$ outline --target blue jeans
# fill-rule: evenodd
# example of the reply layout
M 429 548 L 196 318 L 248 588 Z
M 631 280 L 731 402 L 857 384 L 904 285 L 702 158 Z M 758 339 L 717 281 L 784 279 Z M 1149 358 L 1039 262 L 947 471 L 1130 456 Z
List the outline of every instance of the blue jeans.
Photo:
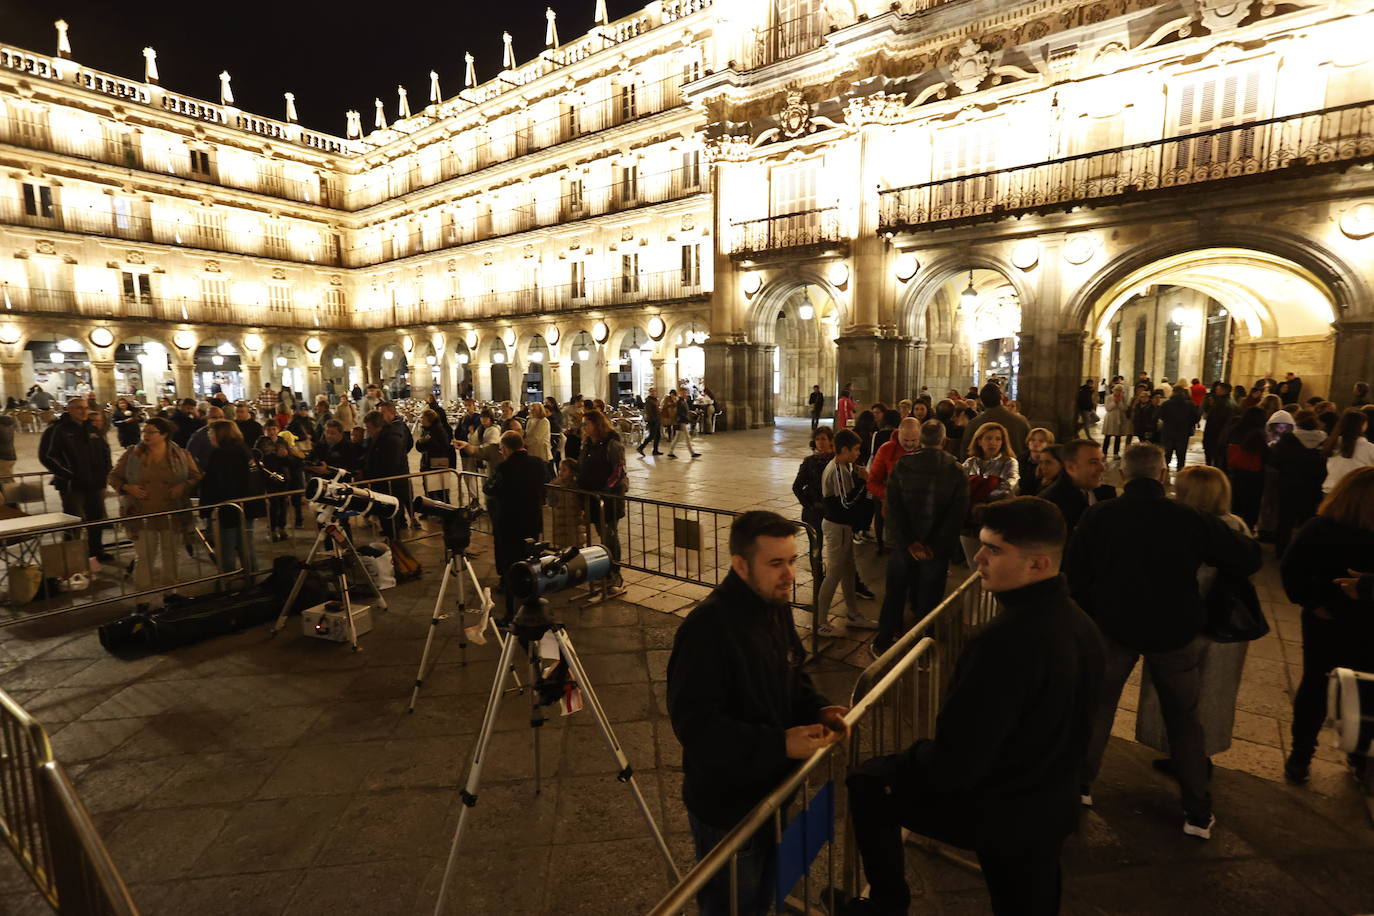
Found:
M 903 617 L 906 604 L 910 605 L 918 621 L 939 604 L 944 595 L 949 565 L 949 558 L 937 555 L 932 560 L 915 560 L 903 546 L 894 545 L 888 559 L 885 592 L 880 612 L 879 625 L 874 638 L 874 645 L 881 650 L 888 648 L 905 630 Z
M 776 850 L 772 835 L 772 824 L 770 820 L 738 851 L 736 873 L 736 896 L 739 916 L 754 916 L 767 913 L 775 895 L 776 873 Z M 727 866 L 717 873 L 697 895 L 699 916 L 730 916 L 730 870 Z M 689 811 L 689 820 L 698 861 L 703 859 L 730 831 L 704 823 Z
M 247 573 L 251 573 L 256 567 L 253 537 L 253 519 L 243 519 L 244 527 L 220 527 L 218 548 L 219 552 L 219 567 L 222 572 L 229 572 L 238 568 L 241 555 L 243 568 Z

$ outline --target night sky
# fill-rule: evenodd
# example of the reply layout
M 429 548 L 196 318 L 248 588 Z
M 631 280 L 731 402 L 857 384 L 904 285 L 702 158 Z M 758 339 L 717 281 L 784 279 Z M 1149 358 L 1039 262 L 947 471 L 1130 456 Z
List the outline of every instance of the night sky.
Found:
M 47 54 L 56 53 L 55 19 L 67 20 L 74 61 L 116 75 L 141 80 L 144 73 L 143 46 L 156 49 L 161 85 L 169 90 L 218 103 L 220 70 L 230 71 L 237 108 L 278 119 L 284 118 L 284 91 L 293 91 L 302 125 L 343 136 L 347 108 L 360 110 L 365 131 L 372 128 L 375 97 L 383 99 L 389 121 L 397 116 L 397 83 L 405 85 L 414 113 L 428 104 L 429 70 L 437 70 L 445 100 L 462 88 L 465 49 L 475 54 L 478 82 L 495 76 L 501 65 L 503 29 L 512 33 L 517 63 L 526 63 L 544 49 L 545 9 L 550 6 L 558 13 L 559 41 L 566 43 L 592 27 L 596 0 L 440 0 L 362 4 L 247 0 L 146 0 L 136 3 L 89 0 L 0 0 L 0 42 Z M 607 0 L 610 21 L 643 7 L 643 0 Z

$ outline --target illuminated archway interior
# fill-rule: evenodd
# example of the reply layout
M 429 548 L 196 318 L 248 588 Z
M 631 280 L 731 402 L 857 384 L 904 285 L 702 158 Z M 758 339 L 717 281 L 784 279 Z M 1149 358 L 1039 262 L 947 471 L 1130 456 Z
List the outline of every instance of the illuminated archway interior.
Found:
M 924 309 L 922 335 L 927 342 L 924 383 L 936 402 L 950 389 L 963 390 L 971 385 L 980 387 L 992 378 L 1001 378 L 1013 398 L 1017 396 L 1020 356 L 1021 305 L 1014 286 L 1001 272 L 992 269 L 977 268 L 951 274 L 933 293 Z
M 839 310 L 828 289 L 816 284 L 800 284 L 784 294 L 771 321 L 764 322 L 766 332 L 771 330 L 771 338 L 762 342 L 773 345 L 773 361 L 771 377 L 775 416 L 809 416 L 808 398 L 813 385 L 819 384 L 824 394 L 827 414 L 833 409 L 837 395 L 836 360 L 836 339 L 839 335 Z
M 1241 249 L 1216 248 L 1184 253 L 1152 263 L 1125 276 L 1100 297 L 1089 325 L 1091 344 L 1084 375 L 1135 379 L 1142 370 L 1153 380 L 1201 379 L 1205 385 L 1220 380 L 1247 385 L 1266 375 L 1281 379 L 1289 370 L 1304 379 L 1306 394 L 1328 394 L 1334 348 L 1334 299 L 1321 281 L 1297 264 L 1274 255 Z

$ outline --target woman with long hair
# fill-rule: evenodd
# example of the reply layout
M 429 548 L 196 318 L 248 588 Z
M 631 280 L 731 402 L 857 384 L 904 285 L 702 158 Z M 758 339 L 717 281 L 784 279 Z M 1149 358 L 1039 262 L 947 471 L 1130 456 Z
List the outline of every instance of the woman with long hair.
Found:
M 1314 517 L 1300 528 L 1282 559 L 1280 567 L 1284 589 L 1290 601 L 1302 608 L 1301 618 L 1303 674 L 1294 698 L 1291 750 L 1285 766 L 1285 776 L 1293 783 L 1305 783 L 1325 715 L 1328 671 L 1338 666 L 1374 672 L 1374 617 L 1370 605 L 1367 580 L 1374 555 L 1374 467 L 1360 467 L 1345 473 L 1325 498 Z
M 1327 461 L 1327 474 L 1323 484 L 1323 492 L 1331 493 L 1345 475 L 1360 467 L 1374 466 L 1374 445 L 1366 437 L 1367 417 L 1360 409 L 1348 408 L 1340 416 L 1335 428 L 1319 449 Z
M 1202 682 L 1198 712 L 1203 730 L 1205 755 L 1209 757 L 1230 748 L 1235 716 L 1236 702 L 1248 646 L 1243 642 L 1209 642 L 1201 658 L 1199 673 Z M 1207 465 L 1193 465 L 1180 470 L 1175 477 L 1175 499 L 1205 515 L 1218 517 L 1240 537 L 1251 538 L 1252 532 L 1241 518 L 1231 513 L 1232 488 L 1225 472 Z M 1254 608 L 1258 608 L 1258 597 L 1248 579 L 1233 579 L 1220 576 L 1217 568 L 1202 563 L 1197 572 L 1198 590 L 1207 603 L 1238 600 Z M 1161 751 L 1169 750 L 1159 698 L 1147 671 L 1142 677 L 1136 736 L 1139 742 Z M 1167 758 L 1154 763 L 1158 769 L 1170 769 Z
M 121 516 L 128 517 L 190 508 L 190 494 L 203 476 L 190 454 L 172 441 L 176 426 L 164 417 L 153 417 L 144 424 L 141 443 L 126 450 L 108 476 L 108 482 L 121 496 Z M 152 588 L 155 554 L 160 560 L 159 581 L 173 585 L 177 580 L 176 561 L 178 544 L 192 528 L 192 514 L 185 512 L 174 515 L 125 522 L 126 529 L 135 540 L 137 559 L 134 574 L 136 587 L 141 590 Z
M 1131 417 L 1131 402 L 1127 396 L 1123 385 L 1117 384 L 1111 390 L 1104 401 L 1105 415 L 1102 427 L 1103 445 L 1103 454 L 1119 455 L 1123 442 L 1128 446 L 1133 432 Z
M 209 506 L 235 500 L 242 500 L 243 513 L 231 508 L 215 511 L 219 568 L 227 573 L 240 567 L 249 575 L 257 568 L 253 538 L 254 521 L 267 515 L 266 499 L 249 499 L 266 492 L 256 468 L 256 460 L 248 448 L 235 421 L 220 419 L 209 423 L 209 434 L 213 447 L 206 464 L 205 475 L 200 488 L 200 505 Z
M 421 454 L 420 471 L 440 470 L 445 471 L 453 467 L 455 453 L 451 430 L 442 416 L 432 407 L 421 412 L 419 436 L 414 447 Z M 448 488 L 442 485 L 447 476 L 444 472 L 423 478 L 427 497 L 448 502 Z
M 551 478 L 553 475 L 551 437 L 550 423 L 546 415 L 543 403 L 536 401 L 530 403 L 528 409 L 528 421 L 524 435 L 525 446 L 530 455 L 544 462 L 548 470 L 546 476 Z
M 129 397 L 122 396 L 117 399 L 111 418 L 112 423 L 116 431 L 118 444 L 123 448 L 128 448 L 138 443 L 144 418 L 142 409 Z
M 1266 416 L 1262 408 L 1253 406 L 1244 409 L 1227 436 L 1226 465 L 1231 484 L 1233 510 L 1253 529 L 1257 523 L 1263 489 L 1265 463 L 1268 453 L 1265 425 Z
M 1055 445 L 1055 437 L 1052 431 L 1043 427 L 1037 427 L 1030 430 L 1026 438 L 1027 458 L 1020 469 L 1020 477 L 1017 495 L 1037 495 L 1044 485 L 1039 474 L 1039 466 L 1043 461 L 1046 450 Z M 1053 479 L 1055 475 L 1046 479 Z
M 1016 493 L 1020 475 L 1018 462 L 1014 455 L 1006 429 L 1000 423 L 990 422 L 979 426 L 969 444 L 969 457 L 961 464 L 968 477 L 969 491 L 969 514 L 960 538 L 970 570 L 974 568 L 973 557 L 980 547 L 974 513 L 976 506 L 1009 497 Z
M 589 498 L 587 516 L 597 530 L 602 543 L 610 554 L 612 564 L 607 586 L 613 591 L 620 591 L 623 587 L 620 570 L 621 548 L 618 530 L 619 519 L 625 514 L 624 495 L 627 489 L 624 445 L 603 412 L 594 409 L 584 414 L 582 440 L 577 469 L 577 488 L 599 494 Z

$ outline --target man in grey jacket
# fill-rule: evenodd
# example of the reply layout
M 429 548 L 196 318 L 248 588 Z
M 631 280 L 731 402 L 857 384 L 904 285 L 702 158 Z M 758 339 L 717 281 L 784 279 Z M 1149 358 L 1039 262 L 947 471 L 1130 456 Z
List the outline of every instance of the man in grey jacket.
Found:
M 1008 444 L 1018 460 L 1022 460 L 1029 449 L 1027 441 L 1030 429 L 1028 421 L 1023 417 L 1002 406 L 1002 391 L 996 384 L 988 383 L 980 390 L 979 399 L 985 408 L 968 424 L 960 440 L 960 458 L 967 458 L 967 444 L 975 441 L 978 428 L 988 423 L 999 423 L 1007 430 Z
M 888 541 L 892 548 L 890 564 L 905 566 L 899 575 L 891 568 L 888 575 L 889 590 L 904 580 L 906 598 L 918 620 L 942 600 L 950 559 L 959 549 L 959 535 L 968 507 L 968 488 L 966 476 L 955 458 L 942 448 L 945 437 L 943 424 L 935 419 L 922 424 L 918 451 L 900 457 L 886 482 L 886 520 Z M 903 630 L 904 601 L 885 599 L 871 650 L 877 655 L 888 649 Z

